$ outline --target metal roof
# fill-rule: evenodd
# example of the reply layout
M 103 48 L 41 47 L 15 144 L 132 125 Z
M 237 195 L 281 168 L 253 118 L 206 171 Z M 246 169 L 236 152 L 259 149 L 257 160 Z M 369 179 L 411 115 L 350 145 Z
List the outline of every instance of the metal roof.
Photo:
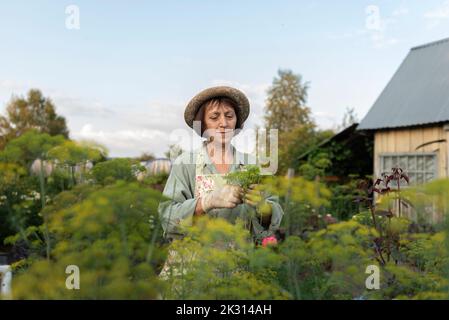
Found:
M 423 125 L 433 123 L 449 121 L 449 38 L 412 48 L 392 78 L 357 128 L 359 130 L 390 128 Z

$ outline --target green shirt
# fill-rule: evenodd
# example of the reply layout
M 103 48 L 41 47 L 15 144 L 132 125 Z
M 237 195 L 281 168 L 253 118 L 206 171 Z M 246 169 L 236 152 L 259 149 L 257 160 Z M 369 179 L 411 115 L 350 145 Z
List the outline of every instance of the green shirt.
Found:
M 194 197 L 195 187 L 196 163 L 197 155 L 200 149 L 190 152 L 185 152 L 178 157 L 174 162 L 163 192 L 164 196 L 168 197 L 170 200 L 160 203 L 158 209 L 164 231 L 167 238 L 181 238 L 183 234 L 179 227 L 183 221 L 193 216 L 198 199 Z M 265 200 L 272 205 L 272 213 L 270 225 L 266 228 L 260 225 L 258 217 L 248 218 L 245 213 L 249 210 L 255 210 L 248 205 L 240 204 L 232 209 L 227 208 L 213 209 L 207 214 L 210 216 L 223 218 L 231 223 L 235 223 L 238 218 L 242 219 L 247 222 L 254 239 L 259 241 L 265 237 L 273 235 L 275 231 L 279 228 L 283 215 L 283 210 L 279 204 L 278 197 L 273 195 L 265 195 Z M 247 154 L 240 153 L 233 146 L 234 160 L 230 168 L 230 172 L 240 171 L 245 164 L 255 164 L 254 158 Z M 203 174 L 218 174 L 218 172 L 208 156 L 207 156 L 203 165 Z M 242 207 L 246 205 L 246 210 Z

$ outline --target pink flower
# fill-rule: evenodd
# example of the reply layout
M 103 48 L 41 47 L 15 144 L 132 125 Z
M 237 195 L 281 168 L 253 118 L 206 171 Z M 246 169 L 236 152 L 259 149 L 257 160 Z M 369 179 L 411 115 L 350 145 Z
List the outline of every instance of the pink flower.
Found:
M 277 244 L 277 240 L 275 236 L 268 236 L 270 237 L 265 237 L 262 241 L 262 246 L 265 247 L 269 245 L 275 245 Z

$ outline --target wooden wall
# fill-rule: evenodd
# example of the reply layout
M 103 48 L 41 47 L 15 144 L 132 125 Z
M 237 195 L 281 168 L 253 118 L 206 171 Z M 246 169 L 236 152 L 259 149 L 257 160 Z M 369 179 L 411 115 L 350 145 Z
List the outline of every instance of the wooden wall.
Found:
M 424 152 L 422 153 L 434 152 L 437 154 L 438 168 L 438 178 L 449 178 L 448 167 L 449 149 L 448 145 L 449 141 L 449 132 L 448 128 L 441 124 L 433 127 L 422 127 L 388 130 L 382 130 L 375 132 L 374 139 L 374 173 L 375 177 L 380 177 L 380 155 L 387 153 L 413 153 Z M 443 218 L 442 213 L 436 212 L 432 206 L 425 209 L 427 213 L 426 215 L 429 222 L 441 222 Z M 402 213 L 416 221 L 416 211 L 410 208 Z M 443 139 L 447 140 L 445 142 L 435 143 L 422 147 L 416 150 L 416 148 L 424 143 Z M 378 199 L 377 194 L 374 199 Z
M 374 147 L 374 174 L 379 177 L 380 173 L 379 155 L 386 153 L 406 153 L 429 152 L 436 152 L 438 160 L 438 177 L 449 177 L 448 170 L 448 153 L 449 131 L 445 130 L 443 125 L 439 125 L 434 127 L 422 127 L 401 129 L 383 130 L 377 131 L 375 134 Z M 425 143 L 446 138 L 446 142 L 431 144 L 416 150 L 417 147 Z

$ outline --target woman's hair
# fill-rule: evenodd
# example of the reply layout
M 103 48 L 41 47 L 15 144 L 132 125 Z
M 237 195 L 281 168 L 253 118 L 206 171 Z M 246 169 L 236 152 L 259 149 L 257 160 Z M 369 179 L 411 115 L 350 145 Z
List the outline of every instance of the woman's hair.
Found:
M 205 130 L 204 117 L 204 115 L 205 111 L 208 106 L 212 106 L 225 104 L 230 105 L 234 109 L 237 119 L 236 125 L 235 129 L 242 128 L 242 124 L 236 111 L 237 107 L 237 105 L 235 101 L 229 98 L 225 97 L 219 97 L 217 98 L 213 98 L 208 100 L 202 104 L 195 116 L 194 121 L 201 121 L 201 135 L 202 137 Z

